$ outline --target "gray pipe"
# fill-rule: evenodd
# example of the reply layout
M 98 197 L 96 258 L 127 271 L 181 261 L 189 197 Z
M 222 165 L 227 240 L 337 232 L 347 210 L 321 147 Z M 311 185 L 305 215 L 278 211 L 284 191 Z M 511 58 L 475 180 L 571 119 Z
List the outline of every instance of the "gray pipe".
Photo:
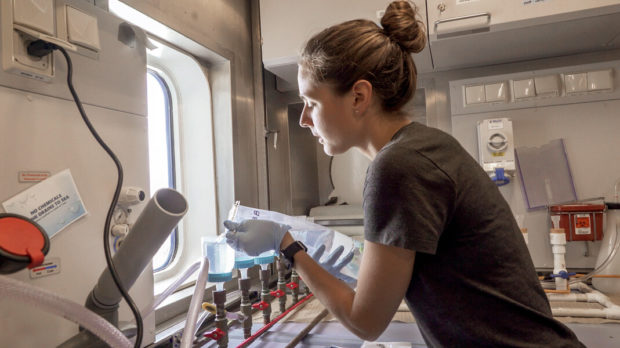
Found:
M 165 188 L 157 191 L 149 201 L 117 252 L 113 257 L 113 261 L 116 268 L 122 284 L 126 289 L 130 289 L 174 228 L 185 214 L 188 208 L 185 198 L 175 190 Z M 118 327 L 118 311 L 119 303 L 122 297 L 111 276 L 110 272 L 107 267 L 100 276 L 96 285 L 87 298 L 85 307 L 100 315 L 112 324 Z M 58 348 L 79 348 L 83 347 L 96 348 L 103 348 L 108 347 L 105 343 L 87 330 L 82 331 L 59 345 Z M 121 331 L 128 337 L 135 335 L 135 327 L 130 327 Z
M 188 207 L 187 202 L 181 194 L 172 189 L 165 188 L 157 191 L 147 204 L 113 258 L 114 263 L 122 284 L 126 289 L 130 289 L 158 250 L 187 211 Z M 112 278 L 110 271 L 106 268 L 101 274 L 97 283 L 87 300 L 86 307 L 106 317 L 112 324 L 117 325 L 117 308 L 122 296 Z

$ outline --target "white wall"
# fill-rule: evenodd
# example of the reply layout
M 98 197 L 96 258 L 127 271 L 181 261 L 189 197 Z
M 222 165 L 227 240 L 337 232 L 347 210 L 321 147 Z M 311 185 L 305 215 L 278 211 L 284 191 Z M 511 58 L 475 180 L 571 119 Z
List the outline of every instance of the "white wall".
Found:
M 452 117 L 452 132 L 475 158 L 477 158 L 476 131 L 476 122 L 488 118 L 500 118 L 507 117 L 512 119 L 515 144 L 516 148 L 527 146 L 540 146 L 555 139 L 564 138 L 566 150 L 578 199 L 584 199 L 603 196 L 611 189 L 616 178 L 620 177 L 620 160 L 617 148 L 620 144 L 620 118 L 616 112 L 620 107 L 620 100 L 607 101 L 516 110 Z M 528 228 L 531 254 L 537 267 L 553 267 L 553 262 L 548 235 L 548 216 L 546 210 L 528 211 L 522 192 L 522 184 L 518 176 L 508 185 L 502 186 L 500 190 L 511 206 L 513 213 L 525 215 L 524 227 Z M 593 243 L 590 257 L 582 257 L 586 249 L 585 242 L 568 242 L 568 267 L 593 267 L 600 242 Z
M 620 158 L 617 154 L 617 148 L 620 144 L 620 118 L 617 111 L 620 106 L 620 100 L 604 101 L 482 113 L 470 115 L 452 115 L 450 107 L 450 91 L 449 82 L 457 80 L 490 77 L 497 75 L 525 73 L 533 71 L 607 62 L 611 64 L 620 57 L 620 51 L 605 52 L 555 58 L 429 74 L 420 76 L 420 87 L 425 87 L 427 94 L 427 117 L 429 124 L 453 134 L 472 155 L 477 158 L 476 122 L 481 119 L 508 117 L 512 119 L 516 146 L 539 146 L 558 138 L 564 138 L 578 198 L 583 199 L 602 196 L 620 175 Z M 548 238 L 548 220 L 546 211 L 528 211 L 518 177 L 516 181 L 500 189 L 515 214 L 525 214 L 524 226 L 529 229 L 529 248 L 536 267 L 541 268 L 552 268 L 553 261 Z M 589 243 L 590 257 L 583 257 L 586 247 L 584 242 L 568 243 L 567 259 L 568 267 L 589 268 L 594 266 L 601 242 Z
M 0 174 L 0 202 L 33 185 L 29 183 L 17 183 L 17 171 L 22 170 L 45 170 L 54 174 L 69 167 L 88 214 L 53 237 L 47 258 L 60 258 L 60 274 L 30 280 L 27 269 L 16 273 L 12 277 L 64 296 L 80 304 L 84 302 L 105 266 L 102 244 L 103 226 L 116 182 L 117 174 L 114 164 L 91 136 L 79 115 L 74 102 L 8 88 L 0 87 L 0 102 L 4 110 L 0 115 L 0 156 L 2 163 Z M 94 126 L 117 155 L 124 166 L 124 185 L 143 187 L 148 187 L 147 126 L 145 116 L 85 105 L 85 109 Z M 0 340 L 4 345 L 17 348 L 55 346 L 77 332 L 77 325 L 62 318 L 44 314 L 39 309 L 2 298 L 0 302 L 0 312 L 5 313 L 0 318 Z M 153 279 L 152 273 L 147 270 L 137 282 L 130 293 L 139 307 L 144 307 L 151 299 Z M 153 339 L 154 316 L 145 319 L 145 339 Z M 131 320 L 131 315 L 123 308 L 122 320 Z
M 69 168 L 88 214 L 52 237 L 47 259 L 59 259 L 60 273 L 30 280 L 29 270 L 22 270 L 11 277 L 64 296 L 82 305 L 106 265 L 102 246 L 104 223 L 117 181 L 117 173 L 114 163 L 97 143 L 85 125 L 71 96 L 67 84 L 67 66 L 60 52 L 54 52 L 55 76 L 48 84 L 0 71 L 0 146 L 0 203 L 34 184 L 18 182 L 17 172 L 25 170 L 47 171 L 53 174 Z M 65 2 L 97 18 L 102 51 L 96 54 L 70 53 L 73 63 L 73 83 L 91 122 L 122 163 L 124 171 L 124 185 L 148 188 L 146 73 L 146 60 L 144 43 L 139 40 L 131 47 L 118 41 L 118 27 L 122 21 L 82 0 L 56 0 L 56 6 L 62 9 Z M 1 298 L 0 303 L 0 340 L 4 347 L 43 347 L 56 346 L 78 332 L 78 326 L 63 318 L 43 313 L 40 308 Z M 153 275 L 148 267 L 129 292 L 138 306 L 144 308 L 152 299 Z M 145 318 L 144 342 L 151 342 L 154 338 L 154 314 Z M 133 316 L 123 302 L 120 311 L 120 320 L 132 320 Z M 136 205 L 132 221 L 142 208 Z

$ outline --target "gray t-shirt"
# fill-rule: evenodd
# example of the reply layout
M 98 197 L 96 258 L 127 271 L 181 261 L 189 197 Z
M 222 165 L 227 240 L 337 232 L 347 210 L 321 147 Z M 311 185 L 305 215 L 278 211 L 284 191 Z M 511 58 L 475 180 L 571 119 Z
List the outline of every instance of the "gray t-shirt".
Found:
M 553 318 L 547 298 L 542 289 L 523 238 L 509 207 L 497 187 L 479 165 L 460 145 L 453 137 L 441 131 L 414 122 L 400 129 L 379 153 L 368 168 L 364 192 L 365 238 L 369 241 L 416 251 L 413 273 L 405 298 L 429 347 L 583 347 L 571 330 Z

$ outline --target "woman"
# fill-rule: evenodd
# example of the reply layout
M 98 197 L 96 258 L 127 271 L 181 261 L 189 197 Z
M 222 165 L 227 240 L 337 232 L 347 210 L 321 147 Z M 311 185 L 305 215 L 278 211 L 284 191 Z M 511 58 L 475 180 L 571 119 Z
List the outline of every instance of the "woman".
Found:
M 364 340 L 374 340 L 384 331 L 404 297 L 429 347 L 469 346 L 560 347 L 583 347 L 568 328 L 552 318 L 549 304 L 539 282 L 525 243 L 508 205 L 495 185 L 474 159 L 449 134 L 411 121 L 402 108 L 412 97 L 416 88 L 416 69 L 410 54 L 422 51 L 425 44 L 424 25 L 416 19 L 416 12 L 407 1 L 394 1 L 388 7 L 379 26 L 368 20 L 348 21 L 324 30 L 310 39 L 302 52 L 298 77 L 300 95 L 304 103 L 299 125 L 310 129 L 329 155 L 341 154 L 354 146 L 372 160 L 367 173 L 364 194 L 365 234 L 364 251 L 355 291 L 318 265 L 287 232 L 288 227 L 268 221 L 245 221 L 239 224 L 226 223 L 233 231 L 227 237 L 230 244 L 251 254 L 271 249 L 282 250 L 317 298 L 351 331 Z

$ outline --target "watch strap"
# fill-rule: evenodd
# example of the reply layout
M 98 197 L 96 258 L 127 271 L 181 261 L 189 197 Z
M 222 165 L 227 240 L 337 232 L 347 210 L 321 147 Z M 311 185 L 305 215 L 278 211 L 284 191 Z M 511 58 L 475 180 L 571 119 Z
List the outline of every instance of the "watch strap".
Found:
M 298 241 L 295 241 L 288 246 L 280 251 L 281 253 L 287 260 L 291 265 L 294 265 L 294 255 L 298 252 L 302 250 L 307 252 L 307 248 L 302 242 Z

